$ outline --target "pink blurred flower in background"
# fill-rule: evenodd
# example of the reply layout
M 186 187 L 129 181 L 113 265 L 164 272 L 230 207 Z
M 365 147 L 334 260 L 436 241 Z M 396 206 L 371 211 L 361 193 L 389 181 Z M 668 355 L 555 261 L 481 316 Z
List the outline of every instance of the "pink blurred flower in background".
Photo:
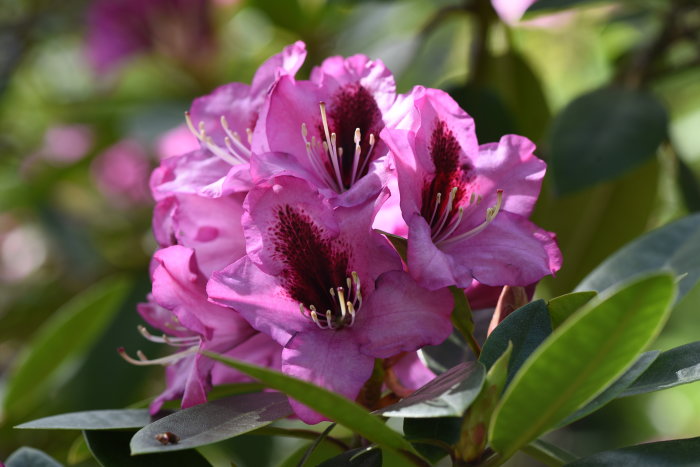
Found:
M 88 154 L 94 143 L 94 133 L 90 126 L 82 124 L 66 124 L 64 125 L 56 125 L 49 128 L 45 131 L 43 144 L 37 153 L 39 157 L 55 165 L 69 165 L 82 159 Z
M 156 143 L 156 152 L 160 160 L 185 154 L 199 149 L 200 145 L 198 140 L 192 133 L 185 123 L 176 127 L 168 131 L 159 137 Z
M 87 55 L 90 63 L 98 73 L 110 72 L 135 55 L 148 52 L 157 52 L 180 63 L 197 64 L 207 60 L 215 48 L 215 38 L 212 21 L 211 4 L 207 0 L 97 0 L 91 5 L 88 15 Z
M 91 167 L 92 177 L 99 191 L 110 201 L 119 206 L 126 206 L 150 202 L 148 182 L 150 171 L 149 155 L 145 148 L 138 142 L 134 140 L 122 140 L 104 151 L 95 158 Z

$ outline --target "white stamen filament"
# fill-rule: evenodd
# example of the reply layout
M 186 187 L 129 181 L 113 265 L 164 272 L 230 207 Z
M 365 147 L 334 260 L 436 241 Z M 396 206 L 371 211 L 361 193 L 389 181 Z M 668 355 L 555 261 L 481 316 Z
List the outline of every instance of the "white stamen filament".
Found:
M 325 139 L 318 146 L 313 136 L 310 143 L 307 138 L 308 134 L 306 124 L 302 122 L 302 135 L 306 148 L 307 156 L 312 167 L 330 188 L 339 193 L 346 190 L 342 175 L 344 149 L 337 146 L 338 135 L 330 130 L 325 102 L 321 101 L 319 104 L 324 135 Z M 349 185 L 353 186 L 367 167 L 376 141 L 374 134 L 369 134 L 369 148 L 366 156 L 360 167 L 360 159 L 362 155 L 361 141 L 362 137 L 360 129 L 356 128 L 354 136 L 355 148 L 352 155 L 353 161 L 350 175 Z M 330 161 L 331 171 L 327 170 L 326 159 Z
M 497 203 L 493 206 L 486 209 L 486 218 L 484 222 L 466 232 L 460 234 L 449 238 L 443 237 L 439 242 L 442 246 L 463 240 L 476 235 L 485 229 L 495 218 L 499 212 L 502 206 L 503 196 L 503 190 L 499 189 L 497 192 Z M 477 206 L 481 198 L 480 195 L 477 199 Z M 437 246 L 438 241 L 435 241 Z
M 458 187 L 453 187 L 449 192 L 447 204 L 445 208 L 440 217 L 438 225 L 434 228 L 432 234 L 433 238 L 438 235 L 442 230 L 446 223 L 452 210 Z
M 188 356 L 196 354 L 198 351 L 198 346 L 193 346 L 183 351 L 175 353 L 162 358 L 154 359 L 149 360 L 142 351 L 138 350 L 137 352 L 138 360 L 133 358 L 127 354 L 124 348 L 119 348 L 118 351 L 122 358 L 131 364 L 140 366 L 157 365 L 168 365 Z
M 231 130 L 225 116 L 221 116 L 220 120 L 222 128 L 226 136 L 224 139 L 224 147 L 214 142 L 206 132 L 203 121 L 200 121 L 196 129 L 190 114 L 187 110 L 185 116 L 186 123 L 190 131 L 199 141 L 204 147 L 223 160 L 231 165 L 237 165 L 249 162 L 251 155 L 250 149 L 243 144 L 239 135 Z M 252 137 L 252 131 L 248 127 L 246 131 L 249 145 L 251 143 Z
M 139 325 L 137 328 L 144 338 L 150 341 L 158 343 L 165 343 L 177 347 L 190 346 L 199 344 L 200 340 L 200 336 L 174 337 L 168 336 L 164 334 L 161 336 L 155 336 L 148 331 L 145 326 Z

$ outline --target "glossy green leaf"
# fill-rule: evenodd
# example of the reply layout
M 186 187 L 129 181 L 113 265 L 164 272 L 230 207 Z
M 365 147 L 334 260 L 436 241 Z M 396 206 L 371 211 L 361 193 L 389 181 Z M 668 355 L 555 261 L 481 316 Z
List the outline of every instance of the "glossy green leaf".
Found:
M 621 397 L 657 391 L 700 380 L 700 342 L 694 342 L 661 353 L 646 371 L 620 394 Z
M 249 432 L 292 414 L 292 409 L 286 396 L 280 393 L 261 392 L 236 395 L 194 406 L 174 413 L 158 420 L 144 427 L 135 434 L 131 442 L 131 453 L 138 454 L 188 449 L 213 443 Z M 170 431 L 180 438 L 177 444 L 163 445 L 155 439 L 156 434 Z
M 42 418 L 21 424 L 15 427 L 19 429 L 48 429 L 71 430 L 100 430 L 104 429 L 109 430 L 135 428 L 140 428 L 150 423 L 150 416 L 147 409 L 125 409 L 123 410 L 101 410 L 67 413 Z
M 18 359 L 14 371 L 9 380 L 4 401 L 4 408 L 10 414 L 22 412 L 35 406 L 40 403 L 46 391 L 51 388 L 50 380 L 66 364 L 82 355 L 99 337 L 116 312 L 128 289 L 129 283 L 122 278 L 115 277 L 104 280 L 78 295 L 59 309 L 40 327 L 29 346 Z
M 451 96 L 475 121 L 475 129 L 479 141 L 488 142 L 498 141 L 502 135 L 516 133 L 516 126 L 513 115 L 502 97 L 490 86 L 471 83 L 466 85 L 445 89 Z
M 681 219 L 651 232 L 624 247 L 609 258 L 584 279 L 575 290 L 593 290 L 602 291 L 632 277 L 658 270 L 668 270 L 679 276 L 684 275 L 679 282 L 679 292 L 678 299 L 682 298 L 700 279 L 700 213 Z
M 483 347 L 479 361 L 485 365 L 488 370 L 494 363 L 506 350 L 510 342 L 513 346 L 513 351 L 509 362 L 508 381 L 512 380 L 515 374 L 530 355 L 552 332 L 551 322 L 546 304 L 543 300 L 537 300 L 520 308 L 506 317 L 494 330 L 487 339 Z
M 285 393 L 302 403 L 310 407 L 334 421 L 358 433 L 370 441 L 397 451 L 414 452 L 412 446 L 398 433 L 386 426 L 378 417 L 371 414 L 360 406 L 344 397 L 304 381 L 286 375 L 280 372 L 260 367 L 207 352 L 207 356 L 234 368 L 258 380 L 272 388 Z
M 566 465 L 572 467 L 617 467 L 621 466 L 640 467 L 666 467 L 695 466 L 700 465 L 700 437 L 648 443 L 601 452 L 581 459 Z
M 403 237 L 396 235 L 377 229 L 375 231 L 386 237 L 405 262 L 407 258 L 407 239 Z
M 21 447 L 10 455 L 5 462 L 6 467 L 63 467 L 62 464 L 57 461 L 47 454 L 37 449 L 29 447 Z
M 318 465 L 318 467 L 381 467 L 383 462 L 383 458 L 381 449 L 375 448 L 358 448 L 346 452 L 340 455 L 326 461 Z
M 403 428 L 404 433 L 407 439 L 412 442 L 417 451 L 432 462 L 436 462 L 448 455 L 448 453 L 444 448 L 444 446 L 452 446 L 459 440 L 462 423 L 462 419 L 457 417 L 443 417 L 439 418 L 428 418 L 424 419 L 412 418 L 408 418 L 404 419 Z M 443 446 L 437 446 L 432 444 L 419 441 L 424 440 L 436 441 L 443 444 Z
M 485 376 L 484 366 L 478 362 L 465 362 L 440 375 L 407 397 L 396 403 L 382 409 L 379 413 L 388 417 L 423 418 L 461 416 L 478 395 L 481 390 Z
M 637 360 L 625 373 L 609 386 L 605 390 L 584 406 L 569 416 L 558 425 L 564 426 L 574 422 L 596 411 L 619 396 L 641 375 L 649 368 L 660 354 L 660 351 L 650 351 L 642 354 Z
M 584 291 L 582 292 L 575 292 L 557 297 L 547 302 L 547 305 L 552 323 L 552 327 L 555 328 L 559 327 L 566 319 L 596 296 L 598 292 L 592 291 Z
M 200 454 L 194 450 L 189 450 L 175 453 L 171 452 L 132 456 L 129 449 L 129 442 L 134 432 L 128 431 L 102 431 L 84 431 L 84 435 L 90 451 L 103 467 L 168 467 L 177 466 L 200 467 L 210 467 L 210 463 Z
M 668 117 L 662 104 L 653 96 L 643 92 L 614 87 L 597 90 L 579 97 L 569 104 L 555 119 L 552 127 L 550 161 L 550 169 L 556 192 L 560 194 L 571 193 L 603 181 L 618 177 L 652 157 L 667 134 Z
M 673 277 L 663 274 L 643 278 L 592 301 L 563 324 L 534 352 L 515 377 L 495 411 L 489 435 L 491 446 L 505 457 L 509 457 L 519 449 L 559 423 L 578 408 L 592 399 L 623 374 L 644 348 L 658 333 L 666 320 L 676 293 L 676 287 Z

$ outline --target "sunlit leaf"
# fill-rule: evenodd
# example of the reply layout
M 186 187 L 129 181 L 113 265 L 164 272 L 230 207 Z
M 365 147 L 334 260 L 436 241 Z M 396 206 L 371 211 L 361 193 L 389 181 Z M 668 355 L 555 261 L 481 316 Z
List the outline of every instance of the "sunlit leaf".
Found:
M 593 300 L 561 326 L 534 352 L 512 381 L 495 412 L 489 435 L 491 446 L 507 458 L 515 452 L 560 422 L 611 384 L 636 360 L 638 355 L 658 333 L 667 317 L 676 292 L 674 280 L 671 276 L 664 274 L 645 277 L 611 293 Z
M 288 402 L 288 398 L 282 393 L 260 392 L 232 396 L 198 405 L 173 413 L 146 426 L 135 434 L 131 442 L 131 452 L 137 454 L 187 449 L 213 443 L 249 432 L 292 414 L 292 409 Z M 156 439 L 156 435 L 165 432 L 175 433 L 179 438 L 178 443 L 163 445 Z
M 461 416 L 481 391 L 485 375 L 484 366 L 478 362 L 465 362 L 440 375 L 404 399 L 381 410 L 381 415 L 389 417 L 424 418 L 454 416 Z
M 49 429 L 72 430 L 107 430 L 135 428 L 140 428 L 150 423 L 150 416 L 148 410 L 144 409 L 126 409 L 122 410 L 101 410 L 67 413 L 42 418 L 21 424 L 15 427 L 19 429 Z
M 660 354 L 660 351 L 650 351 L 642 354 L 637 360 L 625 373 L 609 386 L 605 390 L 584 406 L 569 416 L 558 425 L 565 426 L 594 412 L 621 395 L 638 377 L 644 373 Z
M 579 309 L 597 295 L 597 292 L 593 291 L 585 291 L 581 292 L 576 292 L 560 296 L 548 301 L 547 305 L 552 323 L 552 327 L 556 328 L 562 324 L 569 316 Z
M 550 168 L 556 192 L 560 194 L 571 193 L 605 180 L 609 180 L 621 175 L 652 157 L 667 134 L 668 117 L 662 104 L 650 94 L 616 87 L 608 87 L 586 94 L 571 102 L 554 120 L 551 137 Z

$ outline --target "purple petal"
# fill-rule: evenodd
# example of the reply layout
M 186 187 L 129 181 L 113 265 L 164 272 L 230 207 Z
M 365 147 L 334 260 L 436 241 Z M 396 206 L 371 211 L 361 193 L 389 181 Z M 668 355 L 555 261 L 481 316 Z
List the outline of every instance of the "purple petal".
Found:
M 543 276 L 552 274 L 561 268 L 562 258 L 553 234 L 541 229 L 525 218 L 508 212 L 500 212 L 487 228 L 473 237 L 445 246 L 443 251 L 452 258 L 456 277 L 468 279 L 472 277 L 483 284 L 492 286 L 503 285 L 526 286 L 540 280 Z M 457 285 L 461 287 L 469 286 L 461 281 Z
M 268 336 L 262 333 L 258 333 L 241 344 L 224 353 L 227 357 L 248 362 L 249 363 L 268 368 L 279 370 L 281 369 L 281 359 L 282 347 Z M 230 367 L 220 363 L 216 363 L 213 368 L 211 374 L 212 383 L 214 386 L 222 384 L 228 384 L 252 381 L 251 378 Z
M 306 50 L 305 45 L 301 40 L 285 47 L 282 52 L 274 55 L 268 59 L 260 66 L 252 80 L 251 92 L 258 106 L 257 109 L 259 110 L 263 100 L 269 92 L 270 88 L 280 76 L 287 75 L 293 77 L 302 65 L 306 57 Z
M 214 273 L 207 286 L 207 292 L 211 300 L 216 303 L 233 308 L 250 323 L 252 327 L 270 336 L 281 345 L 285 345 L 296 332 L 315 329 L 316 325 L 312 321 L 301 315 L 299 308 L 299 303 L 291 299 L 279 283 L 279 278 L 265 273 L 259 268 L 246 256 L 223 270 Z
M 437 345 L 444 341 L 452 331 L 450 316 L 453 306 L 453 298 L 447 288 L 431 292 L 421 287 L 407 274 L 401 271 L 391 271 L 380 276 L 374 292 L 359 310 L 355 330 L 362 342 L 361 350 L 364 354 L 379 358 L 386 358 L 402 352 L 414 351 L 426 345 Z
M 347 330 L 334 331 L 317 329 L 311 332 L 300 333 L 294 336 L 282 352 L 282 371 L 286 374 L 307 381 L 344 396 L 352 400 L 356 398 L 360 390 L 372 374 L 374 359 L 361 353 L 351 331 Z M 309 424 L 314 424 L 327 419 L 326 418 L 302 404 L 290 398 L 290 403 L 301 420 Z
M 410 352 L 401 357 L 398 362 L 394 364 L 391 368 L 404 388 L 415 390 L 423 386 L 433 379 L 437 376 L 428 368 L 423 363 L 419 358 L 417 352 Z
M 162 161 L 160 166 L 153 171 L 150 181 L 152 196 L 158 201 L 174 193 L 198 194 L 204 196 L 216 197 L 224 194 L 223 186 L 224 180 L 228 173 L 232 169 L 230 165 L 218 157 L 205 150 L 200 150 L 186 154 L 168 158 Z

